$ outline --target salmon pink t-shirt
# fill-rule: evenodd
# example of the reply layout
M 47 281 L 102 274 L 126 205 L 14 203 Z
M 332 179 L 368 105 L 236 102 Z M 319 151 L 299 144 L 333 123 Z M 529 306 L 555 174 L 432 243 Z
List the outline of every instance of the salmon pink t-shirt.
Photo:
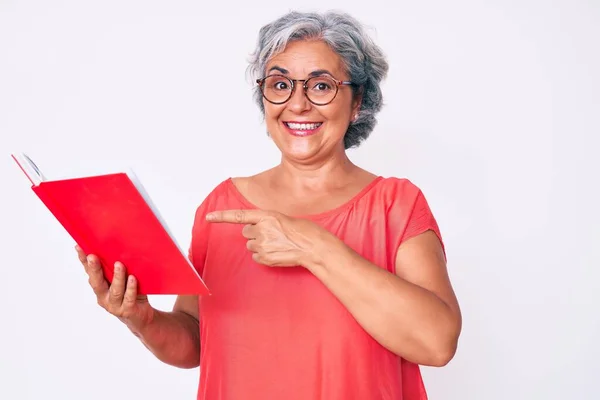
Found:
M 217 210 L 257 208 L 241 195 L 230 178 L 217 185 L 197 209 L 190 248 L 190 257 L 212 294 L 199 300 L 201 354 L 200 359 L 200 377 L 197 398 L 203 400 L 423 400 L 427 397 L 418 365 L 405 360 L 384 348 L 367 333 L 337 299 L 316 277 L 303 267 L 269 267 L 253 262 L 242 233 L 243 224 L 210 224 L 205 221 L 206 213 Z M 397 249 L 406 239 L 431 229 L 440 237 L 439 229 L 421 190 L 406 179 L 378 177 L 348 202 L 330 211 L 305 217 L 324 227 L 372 263 L 393 273 Z

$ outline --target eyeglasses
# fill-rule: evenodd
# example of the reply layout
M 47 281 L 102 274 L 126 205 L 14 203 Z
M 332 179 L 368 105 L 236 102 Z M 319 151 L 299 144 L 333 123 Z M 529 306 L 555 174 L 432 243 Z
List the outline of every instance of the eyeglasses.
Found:
M 292 96 L 294 92 L 296 82 L 303 82 L 302 87 L 307 98 L 313 105 L 326 105 L 332 102 L 335 98 L 341 85 L 353 85 L 353 82 L 336 80 L 328 76 L 318 76 L 303 80 L 298 79 L 294 80 L 282 75 L 274 74 L 256 80 L 265 99 L 271 103 L 276 104 L 282 104 L 288 101 Z

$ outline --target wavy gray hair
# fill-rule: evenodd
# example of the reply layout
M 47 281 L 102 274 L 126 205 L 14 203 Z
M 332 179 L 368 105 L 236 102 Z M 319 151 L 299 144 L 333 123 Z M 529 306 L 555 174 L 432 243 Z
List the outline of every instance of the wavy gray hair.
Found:
M 362 101 L 357 119 L 350 124 L 344 137 L 344 144 L 346 149 L 359 146 L 372 132 L 377 122 L 375 116 L 381 109 L 383 102 L 380 82 L 386 77 L 389 67 L 384 55 L 380 49 L 367 34 L 360 22 L 346 13 L 331 11 L 321 14 L 292 11 L 264 26 L 260 30 L 256 49 L 251 55 L 248 71 L 253 79 L 263 77 L 268 60 L 285 49 L 286 45 L 291 41 L 315 39 L 323 40 L 341 57 L 351 81 L 358 85 L 353 88 L 355 95 L 362 94 Z M 254 92 L 254 97 L 264 117 L 264 106 L 260 89 L 257 85 Z

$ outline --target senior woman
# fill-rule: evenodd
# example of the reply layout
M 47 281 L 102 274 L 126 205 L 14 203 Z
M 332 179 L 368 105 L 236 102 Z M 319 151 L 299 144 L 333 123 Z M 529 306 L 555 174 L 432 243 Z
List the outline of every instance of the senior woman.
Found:
M 270 136 L 282 154 L 279 165 L 253 176 L 224 179 L 197 208 L 189 256 L 211 290 L 210 297 L 179 296 L 171 313 L 154 309 L 143 296 L 137 296 L 135 277 L 126 278 L 126 266 L 117 263 L 112 285 L 104 279 L 96 256 L 79 253 L 101 306 L 120 318 L 156 357 L 166 363 L 183 368 L 200 367 L 198 399 L 303 399 L 345 400 L 354 399 L 426 400 L 427 396 L 418 365 L 443 366 L 454 357 L 461 328 L 461 314 L 447 272 L 440 232 L 422 191 L 407 179 L 375 175 L 350 162 L 345 150 L 359 145 L 372 132 L 383 101 L 379 84 L 389 69 L 385 58 L 356 20 L 346 14 L 330 12 L 324 14 L 292 12 L 263 27 L 249 68 L 256 76 L 256 97 Z

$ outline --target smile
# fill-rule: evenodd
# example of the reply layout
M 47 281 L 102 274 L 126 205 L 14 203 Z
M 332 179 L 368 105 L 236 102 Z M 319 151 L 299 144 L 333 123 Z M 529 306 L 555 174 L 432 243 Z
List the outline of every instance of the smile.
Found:
M 318 128 L 322 125 L 322 122 L 283 122 L 284 126 L 286 126 L 291 134 L 295 136 L 306 136 L 311 135 L 317 132 Z

